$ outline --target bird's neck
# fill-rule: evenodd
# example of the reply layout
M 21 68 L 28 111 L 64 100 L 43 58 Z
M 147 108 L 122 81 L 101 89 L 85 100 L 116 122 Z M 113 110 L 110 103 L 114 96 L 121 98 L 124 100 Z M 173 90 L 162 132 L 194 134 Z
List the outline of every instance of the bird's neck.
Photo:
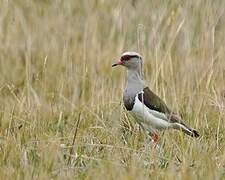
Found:
M 128 69 L 127 76 L 127 88 L 129 88 L 129 86 L 135 86 L 139 89 L 140 87 L 140 89 L 144 88 L 144 83 L 142 70 L 140 69 L 136 70 L 132 69 Z
M 140 81 L 138 80 L 142 81 L 141 80 L 143 81 L 143 74 L 141 69 L 128 69 L 127 73 L 127 77 L 128 81 Z

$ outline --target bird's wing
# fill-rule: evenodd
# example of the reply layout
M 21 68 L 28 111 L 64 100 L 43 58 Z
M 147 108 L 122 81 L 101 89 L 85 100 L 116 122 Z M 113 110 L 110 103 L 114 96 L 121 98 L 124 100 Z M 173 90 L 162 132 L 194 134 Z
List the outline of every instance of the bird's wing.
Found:
M 163 113 L 165 115 L 166 119 L 165 118 L 161 118 L 168 121 L 172 123 L 179 123 L 185 125 L 182 120 L 180 116 L 177 114 L 171 111 L 170 110 L 167 106 L 163 100 L 162 100 L 147 87 L 145 87 L 142 92 L 141 91 L 138 95 L 138 98 L 144 105 L 148 107 L 150 111 L 154 114 L 154 113 L 159 114 Z
M 138 95 L 138 99 L 146 106 L 151 110 L 156 111 L 160 113 L 169 114 L 171 114 L 171 112 L 164 102 L 163 100 L 162 100 L 147 87 L 145 87 L 142 92 L 141 91 Z
M 163 100 L 162 100 L 147 87 L 145 87 L 142 92 L 141 91 L 138 95 L 139 102 L 140 100 L 144 105 L 148 107 L 149 111 L 155 116 L 166 121 L 170 122 L 175 124 L 174 128 L 176 129 L 180 129 L 187 134 L 193 137 L 199 137 L 199 133 L 195 130 L 190 128 L 183 122 L 181 117 L 177 114 L 171 111 L 170 110 L 166 105 Z
M 177 114 L 173 112 L 169 114 L 167 114 L 167 116 L 168 120 L 172 123 L 178 123 L 186 126 L 184 122 L 183 122 L 181 117 Z

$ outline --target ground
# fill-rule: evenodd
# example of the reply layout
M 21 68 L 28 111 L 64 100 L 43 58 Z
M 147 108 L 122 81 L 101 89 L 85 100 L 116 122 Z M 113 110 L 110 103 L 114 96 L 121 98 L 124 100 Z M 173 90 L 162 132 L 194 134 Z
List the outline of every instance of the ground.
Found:
M 1 165 L 0 174 L 1 179 L 182 179 L 225 179 L 225 77 L 225 1 L 219 0 L 193 0 L 187 1 L 171 0 L 167 1 L 161 0 L 120 0 L 111 1 L 101 0 L 85 1 L 71 0 L 1 0 L 0 5 L 0 160 Z M 200 132 L 200 138 L 196 139 L 191 138 L 175 130 L 160 133 L 159 148 L 153 149 L 150 140 L 125 110 L 122 103 L 122 94 L 125 83 L 126 72 L 124 68 L 111 69 L 111 64 L 115 62 L 123 52 L 128 50 L 140 52 L 144 59 L 144 73 L 147 85 L 165 101 L 171 109 L 181 114 L 186 123 Z

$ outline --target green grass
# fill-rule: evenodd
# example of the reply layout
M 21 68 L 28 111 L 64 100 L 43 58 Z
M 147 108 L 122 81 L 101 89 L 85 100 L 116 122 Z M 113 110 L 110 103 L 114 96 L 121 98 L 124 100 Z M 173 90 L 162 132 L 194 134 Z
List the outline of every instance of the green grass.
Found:
M 187 1 L 169 0 L 111 1 L 97 0 L 93 1 L 55 0 L 1 0 L 0 5 L 0 166 L 0 179 L 183 179 L 225 179 L 225 60 L 225 3 L 221 0 L 193 0 Z M 142 54 L 144 58 L 144 68 L 147 85 L 165 100 L 169 107 L 182 115 L 186 122 L 199 131 L 202 136 L 198 139 L 192 139 L 175 130 L 168 131 L 161 134 L 160 145 L 163 149 L 161 153 L 153 150 L 148 139 L 135 123 L 133 119 L 125 110 L 122 104 L 122 92 L 125 85 L 124 78 L 127 72 L 122 68 L 111 69 L 111 65 L 125 50 L 133 50 Z M 74 139 L 75 130 L 77 133 Z

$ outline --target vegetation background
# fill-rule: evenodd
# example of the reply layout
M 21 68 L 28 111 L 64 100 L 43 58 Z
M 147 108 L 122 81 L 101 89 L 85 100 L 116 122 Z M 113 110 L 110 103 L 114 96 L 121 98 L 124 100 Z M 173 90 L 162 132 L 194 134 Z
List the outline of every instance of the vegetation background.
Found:
M 0 0 L 0 168 L 0 179 L 182 179 L 225 179 L 225 26 L 225 0 L 190 0 L 186 1 L 174 0 L 116 0 L 112 1 L 102 0 Z M 125 50 L 133 50 L 143 54 L 146 81 L 153 91 L 160 95 L 173 110 L 181 113 L 186 122 L 200 131 L 201 137 L 197 139 L 192 139 L 179 132 L 171 130 L 161 134 L 160 144 L 162 152 L 152 149 L 149 140 L 126 112 L 121 102 L 126 73 L 123 68 L 112 69 L 111 65 Z

